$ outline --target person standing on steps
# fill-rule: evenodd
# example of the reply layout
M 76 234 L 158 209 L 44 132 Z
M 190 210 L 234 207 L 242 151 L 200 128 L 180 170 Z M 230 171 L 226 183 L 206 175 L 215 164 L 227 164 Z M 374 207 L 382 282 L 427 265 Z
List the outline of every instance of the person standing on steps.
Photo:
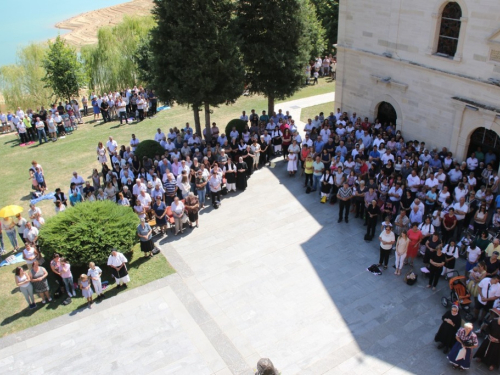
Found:
M 342 217 L 345 210 L 345 222 L 348 223 L 349 221 L 349 215 L 350 201 L 353 195 L 352 190 L 349 186 L 347 182 L 344 182 L 342 187 L 338 190 L 337 194 L 337 198 L 339 201 L 339 216 L 338 223 L 342 222 Z

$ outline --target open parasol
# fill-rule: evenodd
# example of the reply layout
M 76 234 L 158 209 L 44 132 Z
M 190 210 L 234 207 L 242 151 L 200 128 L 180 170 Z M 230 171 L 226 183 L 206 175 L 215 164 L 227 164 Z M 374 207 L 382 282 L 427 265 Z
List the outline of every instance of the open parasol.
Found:
M 8 217 L 12 217 L 22 212 L 23 212 L 23 208 L 21 206 L 15 205 L 4 206 L 0 211 L 0 217 L 4 218 Z

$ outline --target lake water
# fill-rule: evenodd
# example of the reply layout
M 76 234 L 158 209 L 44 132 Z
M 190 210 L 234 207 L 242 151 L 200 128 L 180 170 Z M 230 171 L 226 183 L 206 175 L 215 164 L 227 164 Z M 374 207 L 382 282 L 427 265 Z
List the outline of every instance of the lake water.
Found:
M 10 64 L 15 63 L 17 49 L 33 42 L 40 42 L 68 32 L 68 30 L 57 29 L 53 26 L 57 23 L 82 13 L 126 2 L 128 0 L 74 0 L 66 2 L 59 0 L 28 0 L 12 1 L 2 0 L 0 7 L 2 16 L 0 23 L 0 65 Z

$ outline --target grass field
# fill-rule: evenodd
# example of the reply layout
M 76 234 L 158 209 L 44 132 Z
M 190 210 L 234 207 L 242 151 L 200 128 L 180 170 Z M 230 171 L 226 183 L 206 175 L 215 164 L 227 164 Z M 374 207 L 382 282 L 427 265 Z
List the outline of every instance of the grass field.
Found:
M 302 109 L 301 113 L 301 117 L 300 120 L 306 123 L 308 118 L 314 119 L 314 116 L 319 115 L 320 111 L 324 113 L 325 118 L 329 116 L 330 112 L 332 112 L 332 108 L 334 108 L 334 102 L 332 101 L 333 102 L 329 102 L 322 104 L 318 105 L 309 107 Z
M 14 282 L 14 271 L 17 265 L 2 267 L 0 278 L 3 287 L 0 290 L 0 337 L 43 323 L 54 318 L 74 311 L 81 308 L 85 308 L 87 304 L 86 299 L 82 297 L 79 291 L 71 304 L 67 305 L 61 305 L 65 296 L 44 305 L 39 297 L 35 297 L 37 308 L 33 310 L 27 309 L 27 304 L 24 297 Z M 131 281 L 128 285 L 127 290 L 146 284 L 157 279 L 165 277 L 175 272 L 163 255 L 157 255 L 152 258 L 144 258 L 138 244 L 128 256 L 128 268 Z M 49 282 L 51 295 L 58 288 L 50 268 L 49 260 L 46 260 L 43 266 L 47 269 L 49 276 Z M 117 289 L 113 283 L 103 293 L 108 299 L 119 293 L 124 293 L 125 289 Z M 114 282 L 108 267 L 101 267 L 103 271 L 102 281 Z M 76 283 L 79 275 L 87 272 L 87 268 L 83 269 L 71 269 Z M 94 303 L 93 308 L 98 309 L 100 304 Z
M 85 124 L 79 126 L 77 131 L 63 139 L 38 146 L 38 142 L 31 146 L 19 147 L 16 135 L 12 134 L 0 136 L 0 158 L 2 162 L 2 177 L 0 181 L 0 207 L 12 204 L 21 205 L 27 213 L 31 196 L 31 184 L 28 171 L 33 159 L 43 166 L 49 193 L 59 187 L 67 193 L 73 170 L 77 172 L 86 179 L 90 179 L 92 168 L 101 168 L 97 161 L 96 148 L 99 141 L 106 142 L 109 136 L 113 136 L 119 145 L 129 143 L 132 132 L 141 140 L 152 139 L 158 127 L 166 131 L 173 126 L 182 126 L 187 122 L 194 123 L 192 110 L 179 106 L 173 108 L 160 112 L 155 118 L 138 123 L 120 126 L 117 121 L 105 124 L 91 120 L 93 116 L 85 117 Z M 14 280 L 14 266 L 0 267 L 0 285 L 4 286 L 0 292 L 0 337 L 43 322 L 72 311 L 86 303 L 81 297 L 69 306 L 63 306 L 58 302 L 30 311 L 25 310 L 25 300 L 21 293 L 15 293 L 17 289 Z M 135 287 L 165 276 L 174 272 L 163 256 L 157 256 L 146 262 L 139 259 L 140 251 L 135 251 L 133 259 L 129 260 L 131 267 L 130 274 L 133 281 L 130 286 Z M 233 105 L 214 108 L 211 120 L 217 122 L 222 129 L 232 119 L 240 116 L 242 110 L 249 112 L 253 108 L 260 114 L 263 109 L 267 110 L 267 101 L 263 96 L 242 97 Z M 333 92 L 336 85 L 321 79 L 318 85 L 305 87 L 287 100 L 293 100 Z M 48 199 L 38 204 L 45 218 L 55 215 L 53 202 Z M 12 248 L 7 236 L 3 236 L 7 253 L 4 258 L 12 254 Z M 107 293 L 113 294 L 113 289 Z M 74 277 L 79 273 L 73 272 Z M 279 109 L 278 102 L 275 109 Z

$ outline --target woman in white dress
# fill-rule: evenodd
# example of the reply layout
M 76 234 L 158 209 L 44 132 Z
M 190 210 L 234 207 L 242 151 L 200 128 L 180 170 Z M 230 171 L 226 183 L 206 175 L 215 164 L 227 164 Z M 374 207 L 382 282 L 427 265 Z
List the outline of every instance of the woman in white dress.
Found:
M 297 169 L 297 154 L 295 153 L 289 153 L 287 159 L 288 161 L 287 170 L 290 176 L 292 176 L 296 173 Z
M 128 281 L 130 283 L 130 279 L 126 265 L 128 261 L 124 255 L 113 248 L 111 254 L 108 259 L 107 265 L 111 267 L 111 271 L 116 281 L 117 287 L 118 289 L 123 285 L 126 289 Z
M 99 163 L 103 164 L 107 163 L 106 149 L 104 147 L 102 142 L 99 142 L 97 148 L 96 153 L 97 151 L 98 159 Z

